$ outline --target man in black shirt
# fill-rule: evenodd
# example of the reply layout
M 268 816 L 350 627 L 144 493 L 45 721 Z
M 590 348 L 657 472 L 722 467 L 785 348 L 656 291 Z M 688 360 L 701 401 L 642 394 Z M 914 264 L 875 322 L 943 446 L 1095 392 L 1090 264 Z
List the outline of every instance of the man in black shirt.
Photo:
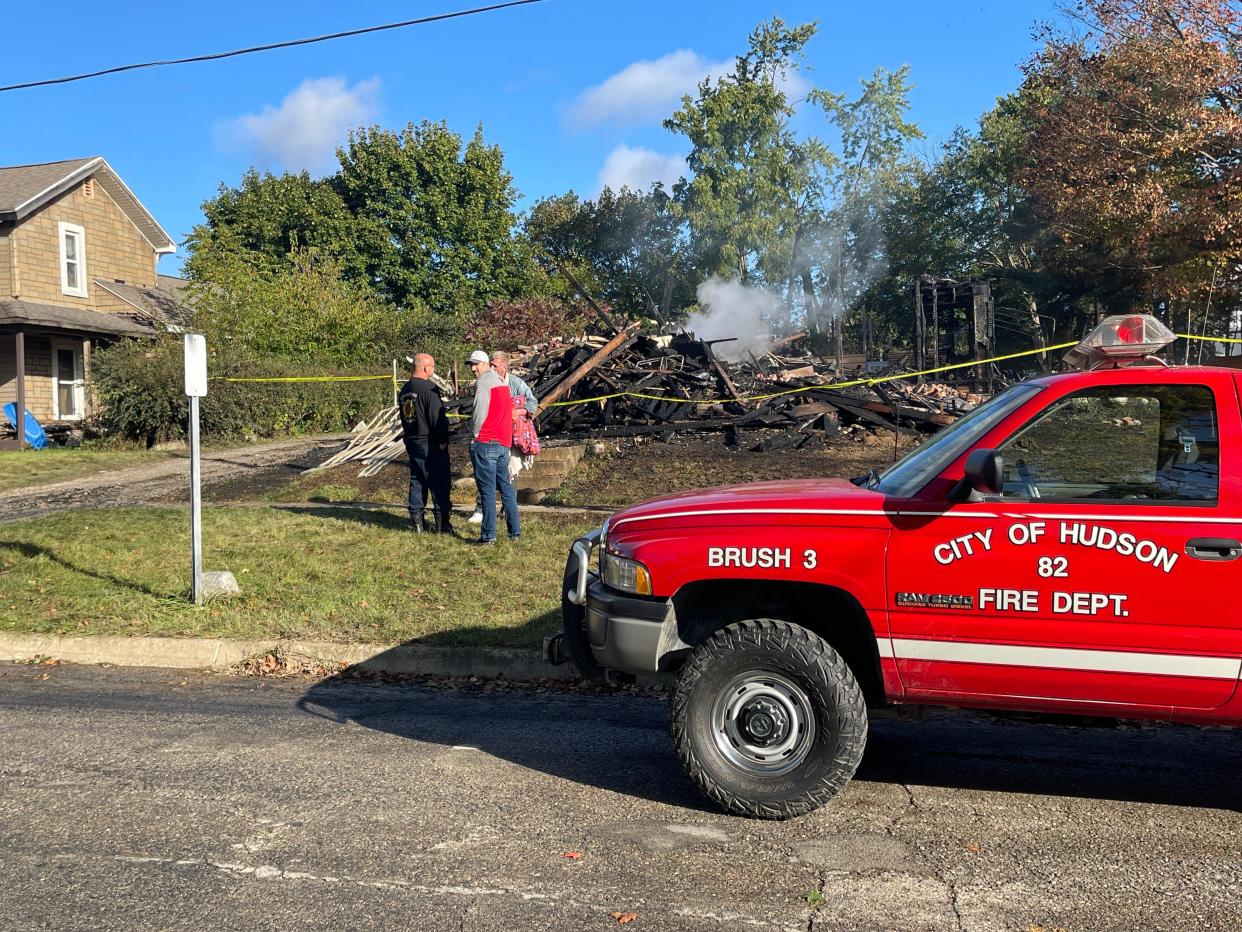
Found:
M 398 397 L 398 405 L 410 470 L 408 507 L 414 531 L 450 532 L 450 468 L 448 450 L 449 425 L 439 390 L 431 380 L 435 370 L 435 360 L 430 354 L 420 353 L 415 356 L 413 376 L 402 388 Z M 424 521 L 424 513 L 429 492 L 433 502 L 434 524 L 429 528 Z

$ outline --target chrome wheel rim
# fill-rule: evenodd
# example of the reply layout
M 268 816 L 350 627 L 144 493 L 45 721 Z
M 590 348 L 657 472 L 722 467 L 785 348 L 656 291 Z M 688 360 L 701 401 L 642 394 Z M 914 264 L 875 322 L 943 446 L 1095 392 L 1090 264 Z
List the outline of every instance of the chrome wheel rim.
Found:
M 712 711 L 713 734 L 717 750 L 734 767 L 754 776 L 773 777 L 788 773 L 804 762 L 815 740 L 815 718 L 809 697 L 803 689 L 785 676 L 767 671 L 751 671 L 733 678 L 717 695 Z

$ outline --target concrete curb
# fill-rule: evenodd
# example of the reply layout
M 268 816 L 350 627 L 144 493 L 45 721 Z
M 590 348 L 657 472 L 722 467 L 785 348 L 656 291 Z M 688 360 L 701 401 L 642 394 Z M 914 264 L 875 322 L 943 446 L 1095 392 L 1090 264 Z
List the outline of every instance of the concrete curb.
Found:
M 572 665 L 552 666 L 544 661 L 540 652 L 531 649 L 440 647 L 408 644 L 376 645 L 297 641 L 105 636 L 73 637 L 0 633 L 0 661 L 28 661 L 40 656 L 77 663 L 145 667 L 227 670 L 249 659 L 277 652 L 288 658 L 333 665 L 345 664 L 376 672 L 454 677 L 469 676 L 515 680 L 551 679 L 571 680 L 577 677 Z
M 269 508 L 281 510 L 339 510 L 388 511 L 405 512 L 408 506 L 402 502 L 377 502 L 365 501 L 343 502 L 270 502 L 250 500 L 243 500 L 212 507 L 230 507 Z M 600 517 L 607 517 L 626 506 L 571 506 L 532 504 L 519 504 L 519 511 L 523 514 L 566 515 Z M 468 505 L 453 505 L 452 510 L 455 515 L 471 515 L 475 509 Z

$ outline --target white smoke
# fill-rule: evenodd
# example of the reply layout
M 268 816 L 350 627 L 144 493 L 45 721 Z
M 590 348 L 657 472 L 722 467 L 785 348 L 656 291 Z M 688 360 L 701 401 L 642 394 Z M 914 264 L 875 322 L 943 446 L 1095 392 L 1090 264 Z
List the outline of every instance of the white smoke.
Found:
M 710 340 L 735 338 L 733 342 L 721 343 L 713 347 L 715 354 L 723 359 L 736 360 L 744 359 L 748 351 L 758 354 L 768 351 L 771 344 L 771 322 L 778 312 L 778 301 L 772 294 L 762 289 L 747 286 L 737 279 L 726 280 L 714 275 L 697 287 L 699 310 L 689 316 L 683 327 L 701 340 Z

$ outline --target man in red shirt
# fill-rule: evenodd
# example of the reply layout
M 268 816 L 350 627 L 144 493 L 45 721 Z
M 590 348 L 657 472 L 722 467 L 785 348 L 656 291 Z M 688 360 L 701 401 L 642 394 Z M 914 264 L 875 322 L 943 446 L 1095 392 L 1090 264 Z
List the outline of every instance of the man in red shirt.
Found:
M 473 403 L 471 456 L 476 484 L 482 505 L 483 519 L 479 544 L 494 544 L 496 539 L 496 493 L 499 488 L 503 504 L 508 534 L 511 540 L 519 538 L 521 529 L 515 490 L 509 476 L 509 462 L 513 428 L 513 406 L 510 388 L 491 367 L 487 353 L 476 350 L 469 358 L 470 365 L 477 378 Z

